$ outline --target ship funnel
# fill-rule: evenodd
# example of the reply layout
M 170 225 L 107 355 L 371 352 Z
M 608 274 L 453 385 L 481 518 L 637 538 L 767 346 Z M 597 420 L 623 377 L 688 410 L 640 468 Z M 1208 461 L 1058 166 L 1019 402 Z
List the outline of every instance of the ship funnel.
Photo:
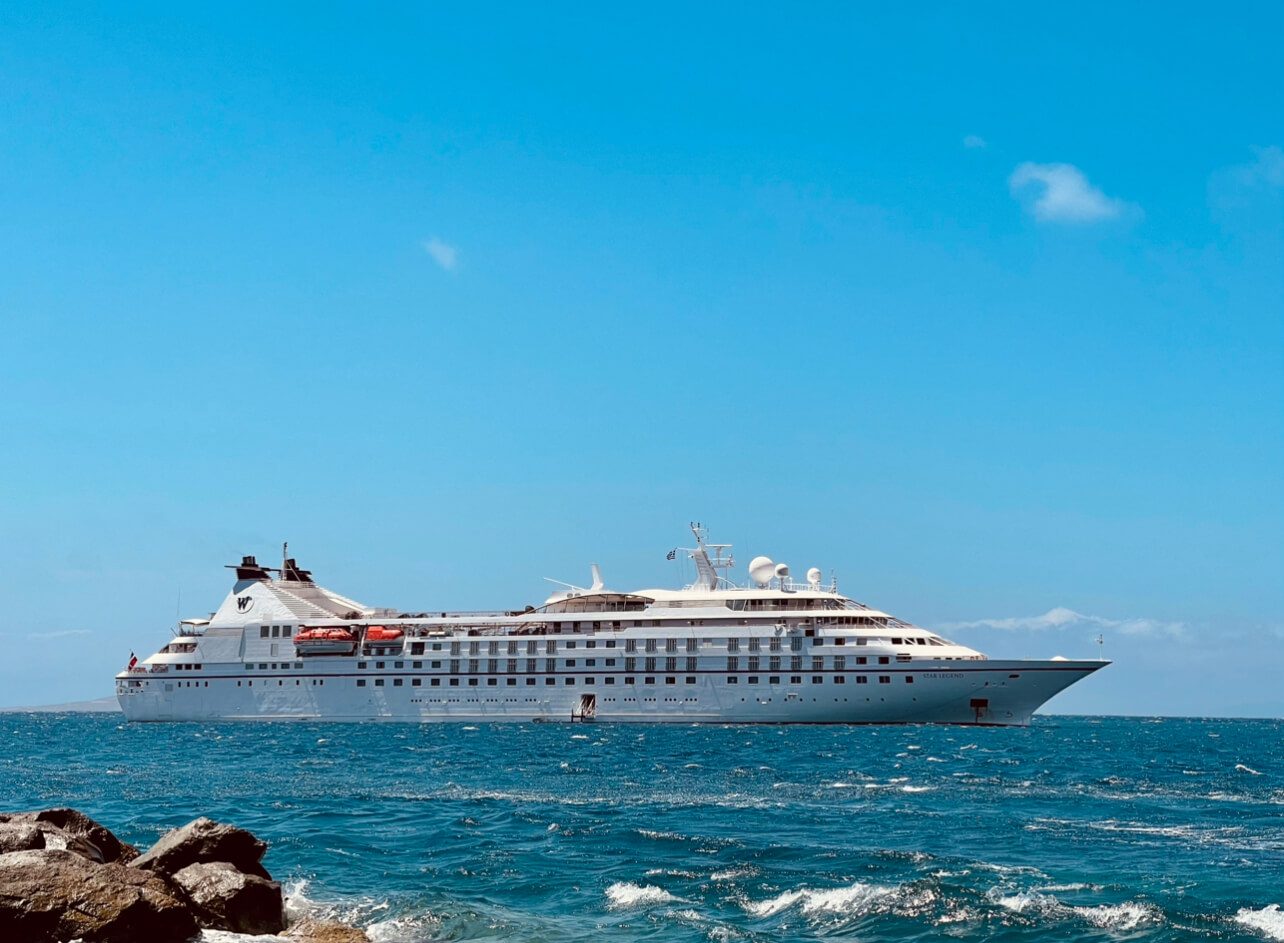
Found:
M 258 564 L 254 555 L 245 555 L 239 565 L 229 565 L 225 568 L 235 569 L 237 581 L 261 581 L 270 579 L 268 569 Z

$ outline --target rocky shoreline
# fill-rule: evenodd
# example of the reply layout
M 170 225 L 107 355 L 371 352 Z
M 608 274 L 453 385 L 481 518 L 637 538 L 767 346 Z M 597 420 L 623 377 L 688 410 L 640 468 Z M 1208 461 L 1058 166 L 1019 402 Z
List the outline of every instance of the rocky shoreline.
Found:
M 288 927 L 281 887 L 260 863 L 268 846 L 247 831 L 202 817 L 169 832 L 143 853 L 118 839 L 107 828 L 75 809 L 0 814 L 0 938 L 35 943 L 181 943 L 198 938 L 203 929 L 276 936 L 305 943 L 361 943 L 369 940 L 363 931 L 340 924 L 306 919 Z

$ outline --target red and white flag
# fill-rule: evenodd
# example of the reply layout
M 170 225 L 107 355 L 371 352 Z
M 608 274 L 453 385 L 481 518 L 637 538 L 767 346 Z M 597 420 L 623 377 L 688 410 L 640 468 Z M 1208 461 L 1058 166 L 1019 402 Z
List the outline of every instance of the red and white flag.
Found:
M 131 651 L 131 656 L 127 667 L 130 671 L 135 668 L 138 662 L 136 655 Z

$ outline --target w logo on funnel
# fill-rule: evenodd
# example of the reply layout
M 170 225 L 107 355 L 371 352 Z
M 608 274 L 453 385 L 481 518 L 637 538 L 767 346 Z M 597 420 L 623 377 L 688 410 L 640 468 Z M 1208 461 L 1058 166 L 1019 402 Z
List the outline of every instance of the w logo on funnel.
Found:
M 252 596 L 248 595 L 244 596 L 238 596 L 236 599 L 236 604 L 238 612 L 243 613 L 247 612 L 252 608 L 254 600 Z

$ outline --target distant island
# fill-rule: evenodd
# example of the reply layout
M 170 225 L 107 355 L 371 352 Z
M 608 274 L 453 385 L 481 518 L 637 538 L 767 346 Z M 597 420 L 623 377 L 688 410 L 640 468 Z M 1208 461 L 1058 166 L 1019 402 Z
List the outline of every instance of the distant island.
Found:
M 50 705 L 30 706 L 21 706 L 0 708 L 0 713 L 44 713 L 67 712 L 90 713 L 120 712 L 119 702 L 114 695 L 92 700 Z

